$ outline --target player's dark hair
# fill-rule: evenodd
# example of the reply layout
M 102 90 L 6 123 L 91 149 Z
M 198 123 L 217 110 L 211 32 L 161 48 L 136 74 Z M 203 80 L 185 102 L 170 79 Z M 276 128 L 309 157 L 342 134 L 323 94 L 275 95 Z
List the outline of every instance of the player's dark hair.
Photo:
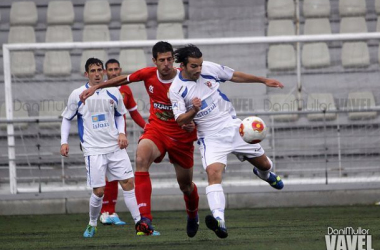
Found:
M 177 49 L 174 53 L 175 62 L 178 63 L 182 63 L 186 66 L 188 62 L 188 59 L 189 57 L 194 58 L 200 58 L 202 57 L 202 53 L 199 48 L 192 44 L 189 44 L 184 47 Z
M 119 68 L 120 66 L 120 65 L 119 61 L 113 58 L 111 59 L 109 59 L 105 64 L 105 68 L 107 69 L 108 64 L 113 64 L 114 63 L 118 64 Z
M 104 69 L 104 67 L 103 63 L 100 59 L 96 58 L 90 58 L 86 61 L 85 68 L 86 72 L 89 72 L 89 69 L 90 65 L 96 64 L 95 65 L 103 67 L 101 68 Z
M 152 54 L 155 59 L 157 59 L 158 55 L 158 53 L 162 53 L 171 52 L 173 56 L 173 48 L 171 44 L 167 42 L 162 41 L 158 41 L 153 47 L 152 50 Z

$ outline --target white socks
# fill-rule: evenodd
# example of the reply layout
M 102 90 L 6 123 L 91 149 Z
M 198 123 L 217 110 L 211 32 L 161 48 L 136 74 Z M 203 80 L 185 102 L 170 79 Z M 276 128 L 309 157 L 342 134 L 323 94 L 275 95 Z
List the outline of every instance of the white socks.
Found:
M 141 220 L 141 217 L 135 194 L 135 190 L 133 189 L 129 191 L 123 191 L 124 200 L 127 207 L 130 212 L 135 223 L 136 223 Z
M 258 175 L 261 179 L 266 180 L 269 178 L 271 170 L 272 170 L 273 164 L 271 160 L 270 160 L 268 156 L 267 158 L 270 163 L 271 167 L 270 169 L 265 171 L 261 170 L 256 167 L 256 169 L 258 173 Z
M 214 218 L 218 217 L 224 221 L 225 200 L 225 197 L 222 186 L 221 184 L 214 184 L 206 187 L 206 193 L 209 206 Z
M 89 225 L 93 226 L 97 226 L 97 220 L 101 211 L 103 198 L 105 196 L 99 197 L 97 196 L 93 193 L 92 193 L 90 198 L 89 205 L 89 216 L 90 218 Z

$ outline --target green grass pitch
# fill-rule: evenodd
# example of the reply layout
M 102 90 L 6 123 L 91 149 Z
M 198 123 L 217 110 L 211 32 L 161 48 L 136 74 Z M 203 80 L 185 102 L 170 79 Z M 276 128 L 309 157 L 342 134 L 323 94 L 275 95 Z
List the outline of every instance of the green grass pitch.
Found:
M 348 206 L 346 207 L 282 208 L 226 210 L 226 224 L 228 228 L 229 236 L 225 239 L 220 239 L 211 231 L 206 228 L 204 218 L 210 211 L 200 210 L 200 228 L 195 238 L 188 238 L 185 231 L 186 223 L 186 213 L 182 211 L 154 212 L 154 224 L 156 228 L 163 235 L 154 237 L 136 236 L 129 213 L 119 213 L 120 217 L 129 223 L 125 226 L 105 226 L 99 223 L 97 233 L 94 238 L 85 239 L 81 236 L 88 222 L 88 214 L 62 215 L 0 216 L 0 249 L 89 249 L 151 249 L 156 250 L 179 249 L 204 250 L 218 249 L 293 250 L 321 250 L 326 249 L 325 237 L 328 227 L 339 228 L 349 227 L 369 229 L 372 236 L 372 247 L 376 250 L 380 250 L 380 206 Z

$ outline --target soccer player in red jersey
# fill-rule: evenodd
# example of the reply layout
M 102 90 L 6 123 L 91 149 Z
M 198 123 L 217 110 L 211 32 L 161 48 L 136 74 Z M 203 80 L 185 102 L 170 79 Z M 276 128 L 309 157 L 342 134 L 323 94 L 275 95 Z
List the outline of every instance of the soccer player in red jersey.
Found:
M 198 208 L 199 198 L 196 185 L 192 182 L 193 174 L 193 156 L 194 148 L 193 143 L 196 139 L 196 135 L 195 126 L 193 122 L 186 124 L 181 127 L 175 121 L 168 93 L 172 81 L 179 72 L 179 70 L 173 67 L 173 49 L 170 43 L 160 41 L 154 45 L 152 51 L 153 57 L 152 59 L 156 67 L 148 67 L 137 71 L 129 75 L 122 75 L 90 88 L 82 93 L 80 97 L 83 102 L 99 88 L 114 86 L 118 86 L 132 82 L 144 81 L 145 87 L 150 98 L 150 110 L 149 123 L 145 126 L 144 133 L 141 137 L 137 148 L 136 157 L 135 188 L 137 201 L 144 221 L 150 225 L 153 218 L 151 214 L 151 199 L 152 187 L 149 172 L 149 168 L 153 162 L 161 162 L 167 151 L 168 153 L 170 162 L 174 165 L 179 186 L 184 195 L 188 217 L 187 218 L 187 236 L 194 237 L 197 232 L 199 223 L 198 218 Z M 158 234 L 155 230 L 152 235 Z
M 101 223 L 105 225 L 112 225 L 110 224 L 119 225 L 125 225 L 126 223 L 120 219 L 115 211 L 116 204 L 118 195 L 118 181 L 112 181 L 110 182 L 106 181 L 106 183 L 100 219 Z M 131 89 L 126 85 L 119 87 L 119 90 L 122 95 L 124 104 L 134 122 L 142 128 L 146 127 L 145 126 L 145 121 L 140 114 L 137 109 L 137 105 L 134 99 Z M 105 73 L 107 74 L 107 78 L 111 79 L 121 75 L 122 70 L 120 67 L 120 63 L 115 59 L 111 59 L 106 62 L 105 67 Z

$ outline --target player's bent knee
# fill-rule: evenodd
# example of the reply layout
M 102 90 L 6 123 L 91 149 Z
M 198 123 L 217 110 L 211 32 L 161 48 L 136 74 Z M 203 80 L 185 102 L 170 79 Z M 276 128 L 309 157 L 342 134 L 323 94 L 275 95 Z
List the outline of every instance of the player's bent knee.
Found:
M 122 187 L 123 190 L 125 191 L 129 191 L 133 189 L 134 189 L 134 178 L 130 178 L 125 180 L 120 180 L 119 182 Z
M 148 172 L 150 167 L 150 163 L 148 159 L 145 157 L 143 157 L 138 154 L 136 156 L 136 171 L 141 172 Z

